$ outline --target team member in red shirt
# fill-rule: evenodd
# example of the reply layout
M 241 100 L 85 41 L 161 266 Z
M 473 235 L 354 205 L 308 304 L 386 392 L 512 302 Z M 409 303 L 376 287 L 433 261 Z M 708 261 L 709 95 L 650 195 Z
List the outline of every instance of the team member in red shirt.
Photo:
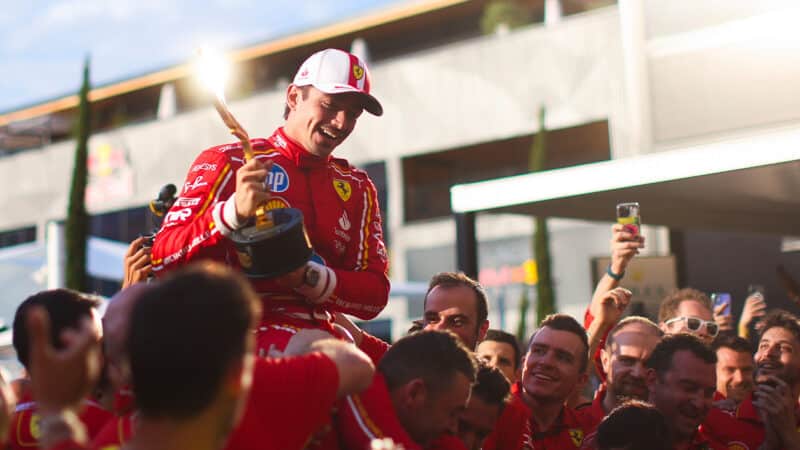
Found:
M 379 363 L 372 385 L 362 393 L 347 397 L 345 405 L 340 408 L 337 427 L 343 449 L 367 449 L 373 439 L 391 438 L 407 450 L 425 449 L 444 433 L 455 434 L 460 416 L 465 409 L 475 377 L 476 365 L 474 358 L 453 333 L 436 331 L 422 331 L 400 339 L 386 351 Z
M 800 328 L 797 317 L 782 311 L 776 311 L 768 314 L 763 320 L 763 328 L 755 358 L 756 370 L 756 388 L 732 411 L 724 411 L 714 407 L 703 425 L 703 430 L 729 447 L 753 450 L 764 444 L 769 448 L 800 448 L 800 435 L 797 431 L 800 421 L 797 400 L 800 396 Z
M 603 369 L 607 376 L 605 381 L 599 388 L 591 405 L 587 410 L 598 423 L 609 413 L 623 402 L 630 399 L 647 401 L 649 394 L 646 377 L 647 373 L 646 362 L 648 358 L 663 334 L 656 324 L 646 318 L 638 316 L 629 316 L 618 323 L 609 333 L 604 347 L 601 352 L 601 358 Z
M 523 365 L 520 397 L 531 413 L 526 417 L 517 417 L 507 423 L 502 430 L 498 427 L 494 433 L 507 433 L 516 443 L 513 448 L 528 449 L 556 448 L 561 449 L 580 448 L 584 438 L 596 425 L 589 414 L 566 407 L 564 403 L 576 386 L 585 379 L 588 362 L 588 342 L 585 330 L 574 318 L 563 314 L 554 314 L 545 318 L 531 338 Z
M 512 431 L 530 415 L 530 411 L 519 396 L 520 388 L 519 384 L 521 357 L 521 352 L 516 337 L 503 331 L 490 329 L 487 333 L 485 339 L 477 345 L 476 355 L 485 362 L 501 371 L 507 378 L 511 384 L 509 399 L 492 431 L 482 445 L 484 450 L 516 450 L 517 438 Z M 506 430 L 510 427 L 512 432 Z
M 431 280 L 424 301 L 424 314 L 423 321 L 425 330 L 447 330 L 455 333 L 466 347 L 473 351 L 486 334 L 489 327 L 488 314 L 488 303 L 486 294 L 481 285 L 462 273 L 450 272 L 443 272 L 435 275 Z
M 725 447 L 699 429 L 699 425 L 703 422 L 711 408 L 716 385 L 716 355 L 697 336 L 682 333 L 666 336 L 656 345 L 647 361 L 648 372 L 647 377 L 650 402 L 664 415 L 670 434 L 674 450 L 696 450 L 721 449 Z
M 41 292 L 27 298 L 17 309 L 13 325 L 13 344 L 20 362 L 25 366 L 33 383 L 36 377 L 46 376 L 31 366 L 31 350 L 29 344 L 29 335 L 26 324 L 32 310 L 36 308 L 44 308 L 51 317 L 50 321 L 52 325 L 51 344 L 57 348 L 63 348 L 62 335 L 78 328 L 85 324 L 96 337 L 102 335 L 96 316 L 96 307 L 100 305 L 96 299 L 78 292 L 65 289 L 56 289 Z M 11 421 L 9 444 L 10 449 L 25 449 L 36 448 L 39 444 L 42 413 L 39 405 L 28 392 L 18 403 Z M 86 428 L 87 433 L 91 438 L 98 433 L 105 423 L 113 418 L 113 414 L 87 397 L 81 401 L 80 418 Z
M 314 54 L 302 64 L 286 94 L 285 124 L 269 138 L 251 140 L 255 157 L 246 163 L 241 144 L 217 146 L 204 151 L 191 166 L 180 196 L 166 216 L 152 249 L 152 270 L 157 276 L 196 259 L 211 259 L 235 266 L 240 264 L 229 236 L 232 232 L 245 226 L 262 203 L 269 208 L 290 207 L 301 209 L 315 255 L 306 266 L 278 280 L 251 280 L 257 292 L 265 302 L 264 320 L 259 328 L 258 350 L 263 356 L 273 349 L 282 350 L 294 330 L 308 327 L 332 330 L 330 311 L 341 311 L 365 319 L 373 318 L 383 309 L 388 299 L 387 257 L 382 238 L 381 220 L 375 187 L 366 173 L 351 166 L 346 160 L 332 157 L 332 153 L 352 132 L 363 109 L 375 115 L 382 115 L 382 106 L 370 93 L 370 76 L 365 63 L 354 55 L 335 49 L 328 49 Z
M 727 399 L 736 404 L 741 403 L 754 389 L 754 377 L 755 367 L 752 346 L 746 339 L 738 336 L 725 335 L 717 337 L 712 346 L 717 356 L 717 391 L 715 395 L 715 400 Z
M 476 356 L 490 366 L 496 368 L 501 371 L 512 385 L 518 382 L 520 373 L 521 354 L 519 344 L 515 336 L 502 330 L 489 329 L 483 341 L 479 343 L 476 349 Z

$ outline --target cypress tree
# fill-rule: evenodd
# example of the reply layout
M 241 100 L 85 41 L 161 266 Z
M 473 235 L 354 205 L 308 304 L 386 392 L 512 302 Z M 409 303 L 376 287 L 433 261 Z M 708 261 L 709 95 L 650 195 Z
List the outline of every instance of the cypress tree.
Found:
M 90 61 L 88 55 L 84 62 L 82 85 L 79 94 L 79 114 L 76 132 L 76 148 L 65 229 L 66 249 L 66 287 L 80 291 L 86 291 L 88 284 L 86 269 L 89 218 L 85 207 L 85 196 L 88 174 L 87 162 L 88 158 L 88 141 L 90 133 L 90 119 L 89 92 L 90 88 L 89 73 Z
M 536 312 L 536 324 L 540 323 L 546 316 L 556 312 L 556 303 L 551 271 L 551 260 L 549 246 L 549 234 L 546 217 L 536 216 L 533 244 L 533 252 L 537 267 L 538 282 L 536 286 L 537 293 Z M 539 130 L 534 138 L 529 156 L 529 169 L 532 173 L 544 170 L 547 158 L 546 145 L 546 139 L 547 131 L 545 123 L 546 112 L 545 107 L 541 106 L 539 112 Z

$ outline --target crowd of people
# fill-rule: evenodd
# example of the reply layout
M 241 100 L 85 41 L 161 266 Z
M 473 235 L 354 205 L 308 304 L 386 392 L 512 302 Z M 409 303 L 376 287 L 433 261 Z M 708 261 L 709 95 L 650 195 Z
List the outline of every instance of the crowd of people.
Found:
M 347 449 L 517 450 L 522 449 L 800 449 L 800 322 L 788 312 L 767 310 L 759 294 L 748 298 L 738 327 L 702 292 L 686 287 L 663 298 L 657 320 L 626 314 L 633 294 L 622 286 L 626 269 L 645 244 L 644 237 L 619 224 L 611 227 L 611 262 L 588 304 L 582 322 L 564 313 L 547 316 L 525 343 L 503 330 L 489 328 L 489 298 L 478 282 L 459 272 L 434 273 L 424 300 L 424 314 L 406 335 L 390 345 L 356 326 L 349 316 L 370 320 L 386 306 L 389 294 L 388 263 L 375 188 L 367 175 L 331 153 L 351 133 L 362 110 L 380 116 L 383 107 L 371 93 L 368 68 L 356 55 L 328 48 L 304 61 L 286 94 L 285 123 L 268 139 L 253 139 L 251 158 L 240 143 L 206 149 L 193 163 L 180 194 L 150 248 L 135 240 L 126 256 L 124 288 L 112 298 L 101 321 L 96 297 L 65 289 L 43 291 L 24 300 L 15 314 L 13 343 L 27 376 L 1 386 L 0 431 L 7 448 L 172 450 Z M 298 208 L 303 214 L 312 256 L 298 267 L 259 277 L 244 277 L 249 263 L 230 236 L 250 225 L 264 204 L 269 208 Z M 283 254 L 267 254 L 273 260 L 292 259 Z

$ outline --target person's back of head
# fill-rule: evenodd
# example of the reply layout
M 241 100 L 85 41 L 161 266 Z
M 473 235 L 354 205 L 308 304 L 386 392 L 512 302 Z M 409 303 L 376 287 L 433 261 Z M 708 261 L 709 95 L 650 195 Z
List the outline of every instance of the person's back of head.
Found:
M 446 431 L 456 432 L 458 414 L 464 410 L 476 375 L 476 362 L 472 354 L 460 341 L 456 335 L 448 331 L 420 331 L 399 340 L 387 351 L 378 364 L 378 369 L 385 379 L 398 418 L 405 429 L 413 439 L 421 445 L 427 445 Z
M 653 405 L 637 400 L 629 400 L 613 410 L 602 421 L 598 427 L 596 437 L 596 445 L 599 450 L 608 450 L 622 448 L 629 450 L 668 450 L 672 448 L 669 431 L 664 417 Z
M 12 343 L 21 364 L 27 367 L 29 362 L 30 350 L 29 344 L 30 338 L 27 326 L 28 315 L 32 306 L 42 306 L 47 312 L 50 320 L 51 342 L 56 349 L 63 349 L 63 344 L 61 338 L 62 333 L 68 329 L 79 329 L 82 320 L 93 319 L 93 310 L 99 306 L 100 302 L 98 298 L 90 295 L 67 289 L 54 289 L 40 292 L 29 297 L 19 305 L 16 311 L 13 324 L 13 334 Z
M 221 266 L 205 264 L 188 267 L 175 273 L 144 292 L 133 307 L 127 345 L 136 400 L 143 417 L 183 420 L 200 414 L 215 401 L 223 385 L 233 376 L 238 376 L 240 380 L 249 379 L 248 372 L 251 368 L 244 357 L 252 352 L 253 338 L 252 331 L 259 316 L 259 301 L 249 284 L 243 277 Z M 248 386 L 244 383 L 238 397 L 244 396 Z

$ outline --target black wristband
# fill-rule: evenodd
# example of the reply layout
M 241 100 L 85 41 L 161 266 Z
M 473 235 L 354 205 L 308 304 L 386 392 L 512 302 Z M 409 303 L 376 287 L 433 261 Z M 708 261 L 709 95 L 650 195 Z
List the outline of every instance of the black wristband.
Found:
M 611 267 L 610 263 L 607 267 L 606 273 L 612 278 L 617 281 L 619 281 L 624 277 L 625 273 L 625 271 L 623 271 L 619 274 L 614 273 L 611 268 Z

